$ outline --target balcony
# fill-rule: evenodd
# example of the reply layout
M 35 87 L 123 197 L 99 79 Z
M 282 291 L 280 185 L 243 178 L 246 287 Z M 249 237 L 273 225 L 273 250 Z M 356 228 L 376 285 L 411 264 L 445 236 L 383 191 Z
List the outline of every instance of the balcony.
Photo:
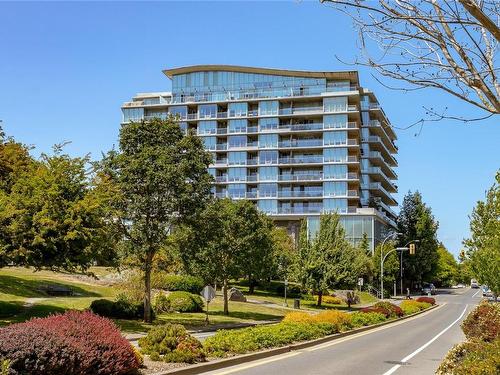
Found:
M 223 182 L 227 182 L 228 181 L 228 177 L 227 175 L 223 175 L 221 176 L 217 176 L 215 177 L 215 181 L 219 183 Z
M 269 129 L 272 130 L 296 131 L 313 130 L 323 130 L 323 123 L 305 123 L 301 124 L 286 124 L 278 125 L 280 126 L 276 129 Z
M 322 163 L 323 161 L 323 156 L 303 156 L 301 157 L 284 157 L 279 159 L 279 164 L 303 164 L 318 163 Z
M 247 175 L 247 181 L 250 182 L 254 182 L 258 181 L 258 175 L 256 174 L 250 174 L 252 175 Z
M 217 134 L 227 134 L 228 129 L 226 128 L 218 128 L 217 130 Z
M 228 159 L 219 159 L 217 160 L 216 160 L 214 164 L 217 166 L 227 166 L 228 162 Z
M 304 207 L 299 206 L 297 207 L 279 207 L 278 210 L 278 214 L 298 214 L 317 213 L 321 213 L 323 210 L 322 206 Z
M 282 141 L 278 143 L 279 148 L 280 147 L 287 148 L 310 147 L 314 147 L 323 146 L 323 140 L 321 139 L 309 139 L 307 140 L 300 140 Z
M 227 150 L 228 146 L 227 143 L 223 143 L 225 144 L 217 144 L 216 146 L 216 150 Z
M 323 195 L 323 190 L 307 191 L 301 191 L 281 190 L 283 191 L 278 191 L 278 197 L 283 198 L 297 198 L 308 197 L 321 198 Z
M 314 173 L 310 174 L 282 174 L 278 175 L 278 181 L 305 181 L 318 180 L 322 180 L 323 178 L 323 174 L 321 173 Z
M 259 159 L 257 158 L 253 158 L 255 159 L 247 159 L 246 161 L 246 165 L 258 165 L 259 163 Z

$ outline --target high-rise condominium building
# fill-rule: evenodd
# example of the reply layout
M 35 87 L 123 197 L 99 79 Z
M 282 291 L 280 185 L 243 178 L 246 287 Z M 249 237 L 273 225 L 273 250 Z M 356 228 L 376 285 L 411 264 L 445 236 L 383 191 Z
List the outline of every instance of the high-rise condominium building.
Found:
M 333 72 L 316 72 L 219 65 L 201 65 L 168 69 L 163 72 L 172 82 L 172 92 L 141 93 L 122 106 L 123 122 L 146 120 L 156 117 L 177 116 L 183 129 L 193 129 L 204 141 L 206 148 L 213 154 L 213 162 L 209 169 L 214 178 L 213 192 L 214 196 L 250 200 L 275 220 L 276 224 L 287 227 L 291 233 L 296 234 L 301 220 L 306 218 L 311 233 L 318 229 L 320 213 L 338 211 L 348 237 L 353 243 L 360 242 L 365 232 L 372 248 L 389 228 L 395 226 L 395 214 L 390 207 L 398 204 L 391 195 L 398 190 L 393 182 L 397 177 L 395 172 L 397 147 L 394 142 L 397 136 L 373 92 L 360 86 L 357 71 Z

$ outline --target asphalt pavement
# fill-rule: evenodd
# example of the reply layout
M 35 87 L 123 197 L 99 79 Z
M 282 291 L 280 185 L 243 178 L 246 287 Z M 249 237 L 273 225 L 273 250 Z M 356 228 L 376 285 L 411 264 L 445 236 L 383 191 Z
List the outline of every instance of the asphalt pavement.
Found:
M 435 298 L 441 306 L 412 318 L 316 346 L 211 372 L 204 374 L 279 375 L 330 375 L 337 374 L 360 375 L 388 375 L 392 374 L 411 375 L 433 374 L 450 348 L 465 339 L 460 328 L 460 323 L 481 299 L 481 293 L 476 289 L 453 289 L 441 291 Z

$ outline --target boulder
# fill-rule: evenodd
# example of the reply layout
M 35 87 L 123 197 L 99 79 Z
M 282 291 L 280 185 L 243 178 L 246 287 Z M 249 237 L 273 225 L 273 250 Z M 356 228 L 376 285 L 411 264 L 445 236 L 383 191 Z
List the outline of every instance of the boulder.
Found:
M 230 301 L 245 302 L 247 301 L 246 298 L 241 291 L 234 287 L 229 290 L 229 299 Z

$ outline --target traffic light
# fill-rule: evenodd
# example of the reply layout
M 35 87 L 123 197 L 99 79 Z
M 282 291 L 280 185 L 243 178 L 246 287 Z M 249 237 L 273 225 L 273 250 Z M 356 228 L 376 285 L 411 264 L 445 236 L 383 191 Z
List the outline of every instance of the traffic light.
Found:
M 411 243 L 410 245 L 409 243 L 409 251 L 410 255 L 415 255 L 416 253 L 416 245 L 415 243 Z

